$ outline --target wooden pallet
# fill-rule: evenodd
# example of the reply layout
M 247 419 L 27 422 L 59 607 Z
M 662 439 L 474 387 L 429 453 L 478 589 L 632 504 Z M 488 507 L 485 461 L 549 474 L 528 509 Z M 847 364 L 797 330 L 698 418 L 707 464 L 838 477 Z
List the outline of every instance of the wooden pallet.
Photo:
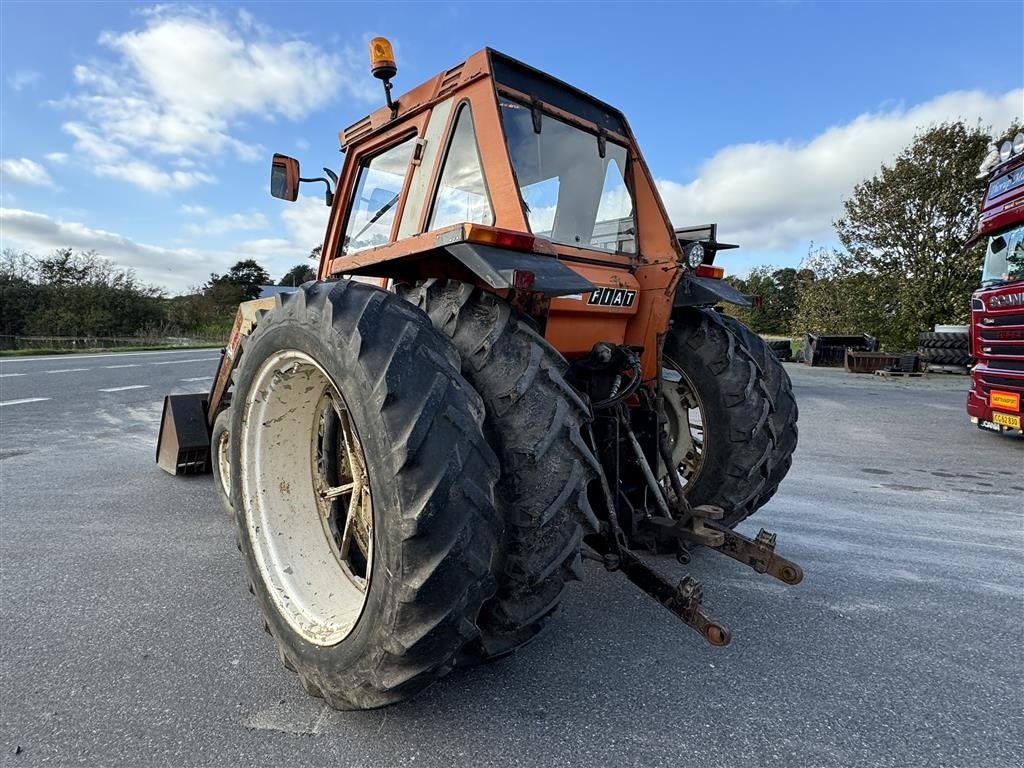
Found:
M 926 373 L 922 372 L 904 372 L 881 370 L 876 370 L 875 375 L 883 377 L 891 377 L 922 378 L 926 376 Z

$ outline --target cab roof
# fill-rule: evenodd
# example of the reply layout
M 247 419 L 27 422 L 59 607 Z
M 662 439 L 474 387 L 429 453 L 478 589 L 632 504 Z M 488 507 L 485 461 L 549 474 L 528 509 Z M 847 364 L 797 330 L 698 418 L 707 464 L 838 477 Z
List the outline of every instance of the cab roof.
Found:
M 383 106 L 338 133 L 342 152 L 372 135 L 379 130 L 411 116 L 450 96 L 471 82 L 484 77 L 492 78 L 498 90 L 508 96 L 539 102 L 563 111 L 593 124 L 599 129 L 625 137 L 629 135 L 624 116 L 620 111 L 585 92 L 550 75 L 491 48 L 484 48 L 450 69 L 441 72 L 397 98 L 397 114 L 393 116 L 389 107 Z

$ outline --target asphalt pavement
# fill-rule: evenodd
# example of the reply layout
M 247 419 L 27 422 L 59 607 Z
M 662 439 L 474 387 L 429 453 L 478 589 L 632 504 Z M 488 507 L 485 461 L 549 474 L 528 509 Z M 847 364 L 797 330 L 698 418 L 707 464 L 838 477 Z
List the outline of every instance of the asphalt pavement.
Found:
M 622 766 L 1021 766 L 1024 749 L 1024 441 L 981 432 L 970 425 L 963 407 L 966 378 L 951 376 L 892 381 L 788 364 L 801 410 L 800 443 L 793 469 L 772 501 L 740 529 L 753 536 L 761 525 L 779 533 L 779 550 L 805 567 L 805 582 L 792 589 L 706 551 L 685 567 L 668 558 L 656 562 L 669 575 L 692 573 L 704 583 L 708 610 L 734 630 L 731 647 L 714 649 L 621 577 L 588 562 L 585 583 L 573 585 L 551 632 L 511 657 L 476 669 L 458 670 L 411 702 L 372 712 L 336 713 L 308 696 L 280 664 L 243 581 L 243 565 L 209 477 L 174 478 L 157 469 L 153 456 L 163 394 L 207 390 L 218 358 L 216 349 L 0 360 L 0 766 L 67 765 Z

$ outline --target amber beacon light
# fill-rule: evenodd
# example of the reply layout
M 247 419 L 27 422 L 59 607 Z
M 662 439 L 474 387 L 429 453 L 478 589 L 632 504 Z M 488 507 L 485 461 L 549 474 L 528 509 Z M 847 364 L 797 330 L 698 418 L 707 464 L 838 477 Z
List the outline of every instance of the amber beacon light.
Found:
M 370 49 L 371 71 L 374 77 L 386 81 L 394 77 L 398 71 L 392 45 L 389 40 L 383 37 L 373 37 L 369 45 Z

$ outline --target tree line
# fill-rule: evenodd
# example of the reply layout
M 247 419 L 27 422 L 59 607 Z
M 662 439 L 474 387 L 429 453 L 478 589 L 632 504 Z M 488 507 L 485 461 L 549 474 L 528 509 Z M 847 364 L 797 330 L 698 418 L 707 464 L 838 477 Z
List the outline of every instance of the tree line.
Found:
M 211 273 L 208 281 L 185 295 L 170 297 L 162 290 L 139 281 L 132 270 L 118 267 L 95 252 L 60 248 L 43 257 L 7 248 L 0 255 L 0 336 L 89 337 L 161 337 L 184 336 L 202 339 L 221 339 L 229 332 L 238 303 L 260 296 L 261 287 L 272 283 L 269 273 L 253 259 L 240 261 L 223 274 Z M 310 264 L 298 264 L 281 277 L 279 285 L 297 285 L 316 278 Z
M 919 334 L 938 324 L 965 324 L 969 321 L 971 293 L 978 288 L 986 243 L 965 244 L 977 228 L 979 204 L 987 183 L 976 175 L 991 142 L 989 133 L 981 127 L 953 121 L 921 131 L 891 164 L 884 164 L 874 176 L 855 186 L 843 205 L 843 215 L 833 223 L 841 248 L 813 248 L 799 268 L 755 267 L 745 278 L 727 278 L 742 292 L 761 296 L 760 307 L 728 309 L 764 335 L 799 335 L 807 331 L 830 333 L 868 332 L 878 337 L 887 350 L 915 349 Z M 1014 123 L 998 141 L 1014 136 L 1021 128 Z

